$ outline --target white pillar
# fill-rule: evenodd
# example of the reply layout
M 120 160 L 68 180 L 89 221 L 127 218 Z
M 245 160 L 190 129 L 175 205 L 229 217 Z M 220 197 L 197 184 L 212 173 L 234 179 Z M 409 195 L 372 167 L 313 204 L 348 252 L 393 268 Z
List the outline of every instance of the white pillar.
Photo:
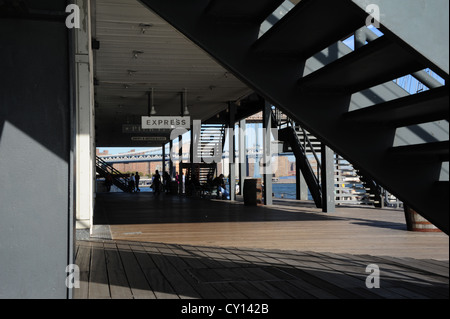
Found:
M 94 202 L 95 162 L 94 103 L 93 66 L 93 58 L 91 44 L 90 5 L 90 0 L 76 0 L 75 3 L 80 9 L 80 29 L 74 29 L 75 39 L 75 65 L 76 87 L 76 185 L 76 212 L 77 228 L 91 228 L 92 222 Z

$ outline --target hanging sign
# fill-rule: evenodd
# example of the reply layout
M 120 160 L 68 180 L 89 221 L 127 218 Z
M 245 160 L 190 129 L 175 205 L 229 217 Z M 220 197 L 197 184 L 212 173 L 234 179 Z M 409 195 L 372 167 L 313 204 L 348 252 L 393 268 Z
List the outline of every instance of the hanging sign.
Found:
M 186 128 L 190 128 L 190 116 L 153 116 L 149 117 L 144 115 L 142 118 L 142 129 L 165 129 Z

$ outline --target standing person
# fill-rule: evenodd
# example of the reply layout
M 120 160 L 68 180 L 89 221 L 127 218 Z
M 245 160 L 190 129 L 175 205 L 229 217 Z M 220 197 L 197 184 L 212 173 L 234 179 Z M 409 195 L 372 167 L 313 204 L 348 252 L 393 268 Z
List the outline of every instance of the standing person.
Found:
M 166 170 L 163 174 L 163 180 L 164 190 L 165 192 L 169 192 L 170 190 L 170 185 L 171 179 L 169 174 Z
M 129 188 L 131 192 L 134 192 L 135 185 L 135 181 L 134 174 L 131 174 L 129 181 Z
M 135 179 L 135 184 L 136 192 L 140 192 L 139 184 L 140 178 L 140 176 L 138 172 L 136 172 Z
M 153 176 L 153 188 L 155 195 L 160 193 L 161 183 L 161 177 L 158 171 L 159 170 L 156 170 L 154 175 Z
M 105 183 L 107 191 L 108 192 L 110 192 L 112 184 L 113 184 L 113 180 L 111 175 L 108 171 L 105 179 Z

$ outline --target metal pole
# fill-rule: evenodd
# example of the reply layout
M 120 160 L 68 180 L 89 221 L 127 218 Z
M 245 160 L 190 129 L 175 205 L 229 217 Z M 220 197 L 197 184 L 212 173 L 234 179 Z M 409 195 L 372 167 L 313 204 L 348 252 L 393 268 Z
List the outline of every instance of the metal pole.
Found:
M 322 158 L 321 163 L 322 167 L 321 171 L 322 179 L 321 183 L 322 187 L 322 212 L 335 212 L 335 197 L 334 190 L 335 192 L 334 181 L 334 153 L 329 147 L 322 143 L 322 147 L 321 154 Z
M 264 205 L 273 205 L 272 192 L 271 153 L 271 104 L 265 100 L 263 111 L 263 158 L 264 162 L 263 167 L 264 193 Z
M 163 144 L 162 147 L 162 176 L 163 174 L 163 177 L 166 170 L 165 168 L 166 164 L 165 166 L 166 161 L 165 159 L 166 155 L 165 154 L 165 144 Z
M 172 159 L 173 153 L 172 155 L 173 141 L 171 140 L 170 139 L 169 146 L 170 157 L 169 162 L 169 174 L 172 179 L 173 176 L 173 163 Z
M 183 152 L 183 141 L 182 143 L 183 138 L 182 135 L 179 135 L 179 168 L 178 172 L 179 178 L 179 194 L 183 194 L 183 174 L 182 170 L 183 158 L 182 160 Z M 184 110 L 185 96 L 185 92 L 180 93 L 180 115 L 184 117 Z
M 298 164 L 296 160 L 296 199 L 299 200 L 308 200 L 308 188 L 306 182 L 302 173 L 301 172 L 299 164 Z
M 229 178 L 230 196 L 230 200 L 235 200 L 236 192 L 236 179 L 235 156 L 235 145 L 234 130 L 235 122 L 236 106 L 233 102 L 229 102 L 229 120 L 228 127 L 229 155 Z
M 244 119 L 239 121 L 239 146 L 238 144 L 239 152 L 239 194 L 243 196 L 244 181 L 247 176 L 246 149 L 246 120 Z

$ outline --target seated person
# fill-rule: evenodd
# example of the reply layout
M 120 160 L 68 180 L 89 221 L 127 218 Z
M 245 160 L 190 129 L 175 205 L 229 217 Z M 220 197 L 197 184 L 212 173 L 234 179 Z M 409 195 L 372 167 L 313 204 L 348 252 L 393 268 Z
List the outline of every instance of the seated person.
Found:
M 221 174 L 213 180 L 213 185 L 218 187 L 219 192 L 221 192 L 223 197 L 227 199 L 230 199 L 230 196 L 227 190 L 226 189 L 225 183 L 223 177 L 224 179 L 224 175 L 222 174 Z

